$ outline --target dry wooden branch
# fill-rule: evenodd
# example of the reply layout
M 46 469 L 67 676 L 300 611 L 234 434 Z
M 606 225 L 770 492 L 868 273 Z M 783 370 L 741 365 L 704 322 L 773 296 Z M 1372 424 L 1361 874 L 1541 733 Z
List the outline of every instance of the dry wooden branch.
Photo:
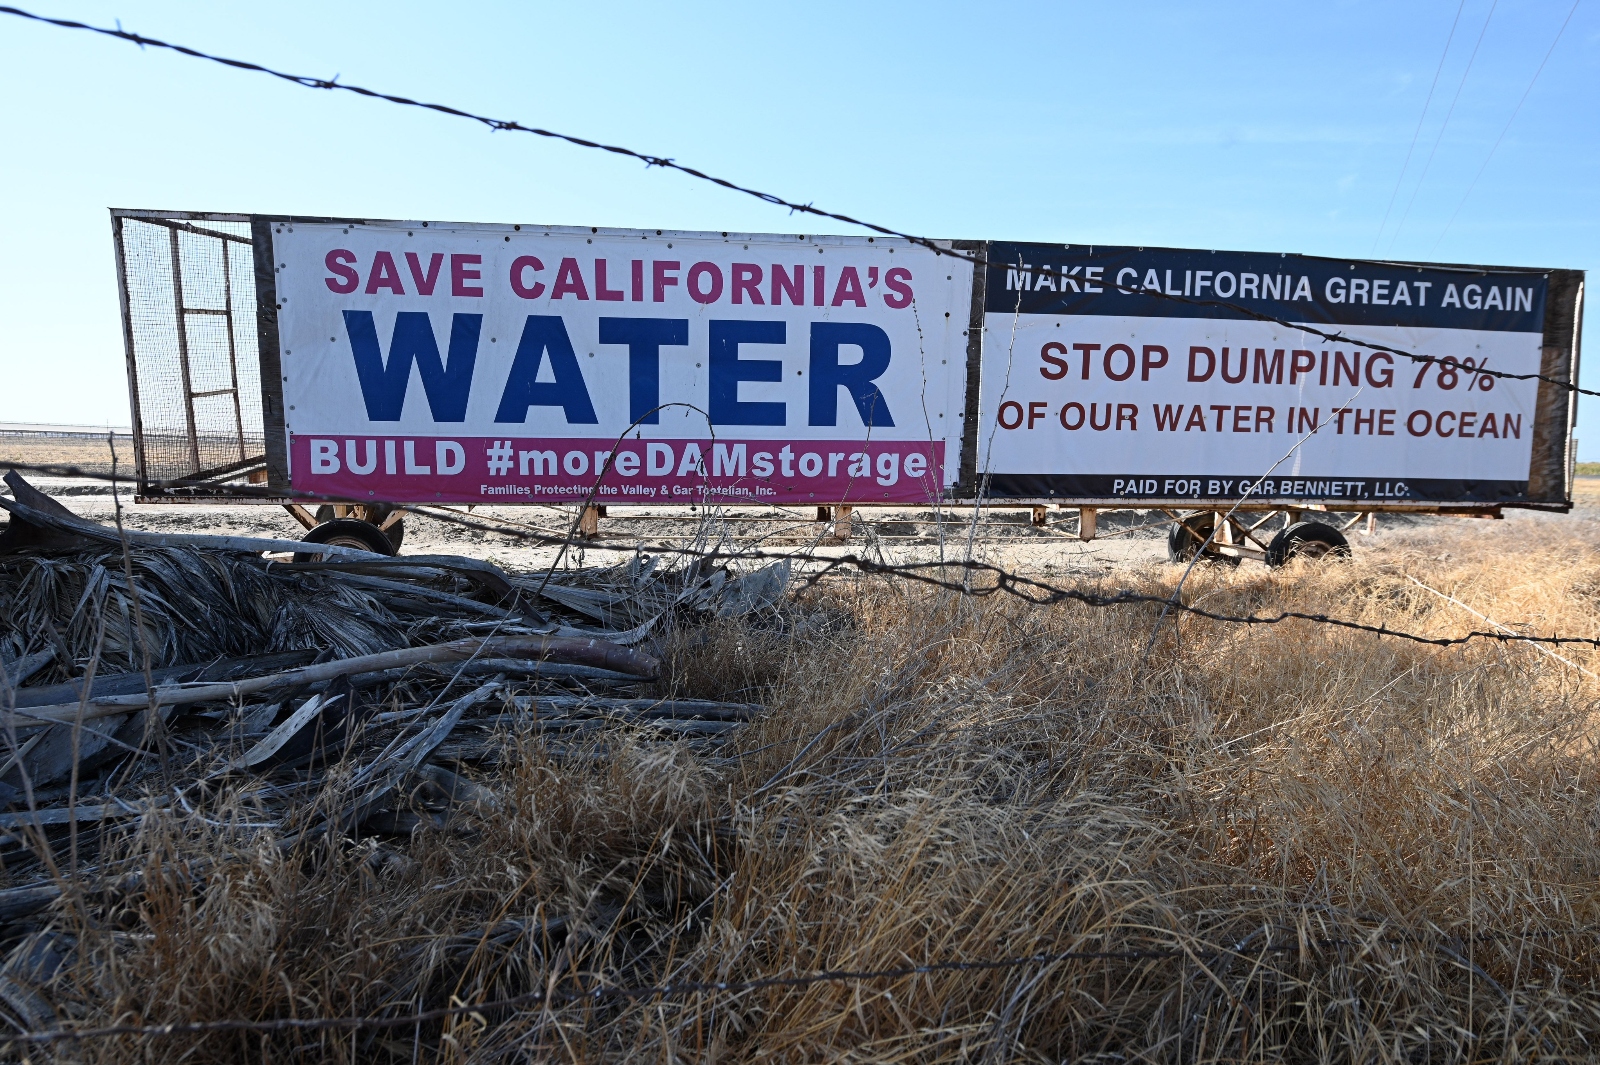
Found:
M 7 666 L 0 665 L 0 691 L 19 686 L 35 673 L 49 664 L 56 657 L 57 651 L 52 647 L 30 655 L 26 655 Z
M 367 560 L 384 559 L 386 556 L 351 548 L 293 540 L 198 534 L 163 534 L 126 530 L 120 537 L 116 530 L 77 517 L 49 513 L 13 499 L 0 498 L 0 506 L 30 524 L 107 544 L 121 544 L 123 536 L 131 544 L 154 547 L 217 550 L 257 554 L 268 552 L 321 554 L 327 557 Z
M 431 663 L 457 661 L 479 655 L 545 658 L 606 669 L 652 680 L 659 671 L 659 662 L 649 655 L 595 639 L 519 635 L 468 639 L 423 647 L 402 649 L 340 660 L 237 681 L 158 688 L 155 694 L 158 705 L 171 706 L 213 701 L 229 701 L 274 688 L 326 681 L 345 675 Z M 83 721 L 113 716 L 148 707 L 151 699 L 145 694 L 96 698 L 89 701 L 83 713 Z M 29 718 L 7 715 L 19 730 L 50 722 L 66 722 L 76 719 L 80 705 L 73 703 L 32 707 Z
M 66 807 L 55 807 L 33 811 L 23 811 L 0 813 L 0 829 L 9 830 L 34 825 L 63 825 L 73 822 L 84 823 L 136 817 L 165 807 L 166 803 L 150 804 L 133 804 L 116 802 L 88 805 L 78 805 L 70 810 Z

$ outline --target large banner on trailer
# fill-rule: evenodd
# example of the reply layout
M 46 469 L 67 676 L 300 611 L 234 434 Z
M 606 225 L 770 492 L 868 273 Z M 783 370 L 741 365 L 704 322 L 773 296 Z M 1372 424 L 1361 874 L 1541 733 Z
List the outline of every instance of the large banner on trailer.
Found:
M 988 474 L 989 496 L 1044 499 L 1177 500 L 1237 498 L 1260 479 L 1259 499 L 1510 503 L 1527 497 L 1537 382 L 1502 379 L 1480 372 L 1539 373 L 1547 283 L 1542 272 L 1406 265 L 1284 255 L 1114 247 L 993 243 L 988 253 L 977 469 Z M 1297 327 L 1302 323 L 1352 339 L 1336 343 Z M 1419 363 L 1395 351 L 1435 357 L 1438 363 Z M 1246 312 L 1270 315 L 1290 325 L 1259 321 Z
M 903 241 L 425 223 L 285 223 L 273 223 L 281 359 L 292 488 L 327 495 L 398 502 L 795 503 L 918 503 L 937 498 L 956 476 L 965 388 L 965 335 L 973 267 Z

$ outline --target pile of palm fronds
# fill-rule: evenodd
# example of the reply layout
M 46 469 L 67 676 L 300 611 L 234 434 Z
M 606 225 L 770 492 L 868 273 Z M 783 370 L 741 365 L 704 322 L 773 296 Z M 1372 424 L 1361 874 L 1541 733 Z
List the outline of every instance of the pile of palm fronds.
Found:
M 0 853 L 13 887 L 0 890 L 0 922 L 22 918 L 58 896 L 56 851 L 69 840 L 76 860 L 91 859 L 112 822 L 135 822 L 156 809 L 202 807 L 223 792 L 253 826 L 272 829 L 283 845 L 328 834 L 407 833 L 477 793 L 461 771 L 470 764 L 490 764 L 520 734 L 548 735 L 555 747 L 625 722 L 636 737 L 690 744 L 712 756 L 728 730 L 751 718 L 752 706 L 652 697 L 663 685 L 651 642 L 671 633 L 674 619 L 770 608 L 783 596 L 787 567 L 738 577 L 719 567 L 669 564 L 641 555 L 615 568 L 516 575 L 483 561 L 453 556 L 386 557 L 324 545 L 119 531 L 83 521 L 12 474 L 13 498 L 0 497 L 12 520 L 0 535 L 0 802 Z

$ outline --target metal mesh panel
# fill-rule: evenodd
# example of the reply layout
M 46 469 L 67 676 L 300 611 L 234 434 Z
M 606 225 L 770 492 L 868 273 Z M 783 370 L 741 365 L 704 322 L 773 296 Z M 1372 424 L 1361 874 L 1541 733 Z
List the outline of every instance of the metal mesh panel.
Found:
M 260 465 L 265 459 L 253 260 L 249 223 L 187 215 L 170 220 L 120 217 L 121 247 L 132 361 L 130 371 L 135 393 L 140 475 L 143 482 L 225 479 Z

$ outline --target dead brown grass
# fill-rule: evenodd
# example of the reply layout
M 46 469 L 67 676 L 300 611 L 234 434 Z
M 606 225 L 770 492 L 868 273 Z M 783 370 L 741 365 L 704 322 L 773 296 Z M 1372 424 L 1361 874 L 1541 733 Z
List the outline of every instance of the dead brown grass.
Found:
M 105 1039 L 34 1052 L 73 1061 L 410 1060 L 909 1061 L 1488 1061 L 1590 1057 L 1600 1030 L 1600 971 L 1592 951 L 1600 921 L 1593 680 L 1524 647 L 1480 643 L 1445 651 L 1297 622 L 1255 629 L 1186 619 L 1167 627 L 1142 671 L 1152 609 L 1026 608 L 865 580 L 816 590 L 774 627 L 721 625 L 678 632 L 668 653 L 681 694 L 762 700 L 774 712 L 739 738 L 740 757 L 713 763 L 609 733 L 597 749 L 560 751 L 513 737 L 499 766 L 475 774 L 501 798 L 407 842 L 325 841 L 284 850 L 222 793 L 191 816 L 152 817 L 124 844 L 120 890 L 64 899 L 50 919 L 77 941 L 77 956 L 51 989 L 64 1021 L 83 1024 L 386 1014 L 545 989 L 751 978 L 1072 951 L 1148 951 L 1157 955 L 511 1010 L 498 1009 L 398 1030 Z M 1306 608 L 1442 636 L 1483 625 L 1405 580 L 1405 573 L 1526 631 L 1600 636 L 1600 551 L 1561 527 L 1522 522 L 1424 531 L 1345 566 L 1195 572 L 1193 599 L 1225 612 Z M 1176 570 L 1143 577 L 1148 590 L 1170 589 Z M 1595 654 L 1566 650 L 1580 665 L 1600 670 Z

